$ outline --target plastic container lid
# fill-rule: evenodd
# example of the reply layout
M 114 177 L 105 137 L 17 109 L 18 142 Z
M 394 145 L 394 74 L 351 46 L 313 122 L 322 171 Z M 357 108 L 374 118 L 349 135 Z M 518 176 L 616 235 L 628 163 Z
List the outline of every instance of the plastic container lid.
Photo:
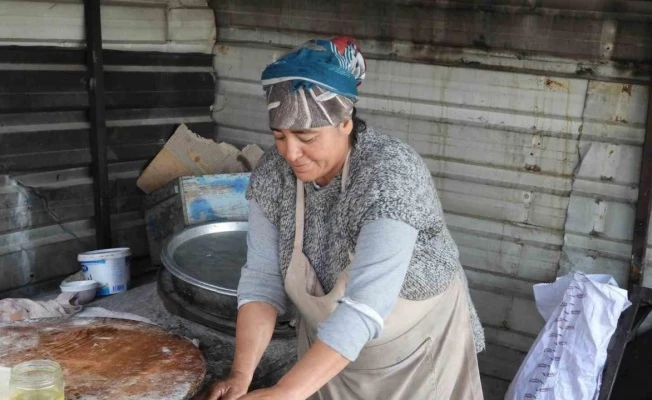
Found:
M 78 254 L 78 261 L 82 262 L 87 261 L 94 261 L 105 260 L 123 257 L 131 256 L 131 252 L 130 248 L 117 248 L 98 250 L 86 252 Z
M 89 290 L 93 290 L 97 288 L 98 284 L 95 280 L 84 280 L 82 281 L 77 281 L 65 282 L 60 285 L 61 292 L 77 292 Z

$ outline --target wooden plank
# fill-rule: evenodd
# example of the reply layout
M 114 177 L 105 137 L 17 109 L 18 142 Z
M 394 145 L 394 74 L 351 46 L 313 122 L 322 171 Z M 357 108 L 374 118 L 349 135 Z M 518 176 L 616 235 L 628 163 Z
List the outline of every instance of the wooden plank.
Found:
M 85 51 L 78 49 L 54 48 L 55 47 L 39 46 L 30 47 L 20 46 L 0 46 L 0 63 L 33 64 L 52 64 L 75 65 L 85 66 Z
M 214 99 L 214 91 L 208 85 L 206 89 L 196 90 L 143 91 L 121 92 L 106 92 L 106 105 L 108 109 L 125 108 L 146 108 L 210 106 Z M 0 94 L 0 112 L 16 112 L 23 113 L 31 111 L 50 111 L 81 110 L 89 107 L 87 94 L 82 92 L 64 93 L 20 93 Z
M 106 87 L 107 91 L 111 92 L 124 91 L 122 92 L 143 91 L 157 91 L 180 90 L 207 89 L 214 90 L 215 81 L 212 73 L 206 72 L 135 72 L 113 71 L 107 71 L 105 75 Z
M 133 52 L 127 51 L 105 50 L 105 65 L 127 65 L 150 66 L 172 66 L 195 67 L 211 67 L 213 62 L 213 56 L 209 54 L 193 53 L 167 53 L 147 51 L 143 51 Z
M 152 108 L 175 107 L 191 107 L 204 106 L 208 108 L 213 104 L 214 98 L 214 90 L 212 84 L 206 84 L 202 89 L 194 90 L 191 88 L 186 89 L 180 88 L 164 91 L 155 90 L 149 91 L 124 91 L 120 92 L 110 91 L 106 92 L 106 100 L 107 108 L 111 109 L 132 108 Z
M 88 145 L 88 130 L 83 129 L 78 130 L 64 130 L 21 132 L 3 135 L 3 140 L 0 144 L 0 165 L 9 171 L 32 171 L 46 169 L 61 169 L 90 164 L 90 153 Z M 109 161 L 146 160 L 155 156 L 179 124 L 173 124 L 130 126 L 116 126 L 108 128 L 109 142 Z M 214 138 L 214 127 L 211 122 L 187 123 L 194 132 L 208 138 Z M 172 109 L 169 114 L 173 114 L 180 109 Z M 129 124 L 128 120 L 123 120 L 120 124 Z M 136 120 L 136 124 L 145 122 Z M 183 122 L 183 118 L 179 118 L 179 122 Z M 44 123 L 41 128 L 47 128 Z
M 212 122 L 209 111 L 206 107 L 178 107 L 173 109 L 167 108 L 139 109 L 107 110 L 108 127 L 121 126 L 141 126 L 186 123 Z M 16 113 L 0 114 L 0 134 L 11 132 L 40 131 L 48 130 L 52 131 L 56 130 L 76 128 L 85 128 L 89 126 L 84 111 L 56 111 L 54 112 L 36 112 L 28 114 Z
M 48 71 L 18 70 L 6 70 L 2 72 L 3 78 L 0 82 L 0 92 L 5 93 L 20 93 L 65 92 L 86 92 L 87 79 L 85 71 Z
M 156 72 L 146 71 L 140 72 L 106 71 L 104 75 L 107 92 L 136 92 L 143 91 L 158 92 L 188 90 L 214 90 L 215 81 L 211 72 Z M 87 80 L 85 71 L 39 70 L 2 70 L 3 78 L 0 82 L 0 92 L 4 94 L 13 93 L 59 93 L 63 92 L 70 93 L 81 93 L 86 92 Z
M 171 109 L 169 108 L 140 109 L 110 110 L 107 113 L 107 118 L 109 122 L 109 126 L 115 126 L 119 123 L 122 125 L 159 125 L 162 123 L 152 121 L 169 120 L 175 120 L 179 122 L 167 122 L 170 123 L 185 123 L 210 122 L 210 110 L 206 107 L 184 107 Z M 202 121 L 196 121 L 194 117 L 201 117 Z M 126 120 L 130 122 L 126 123 L 121 122 Z M 113 125 L 110 123 L 114 121 Z M 183 84 L 183 82 L 178 83 Z
M 81 110 L 88 107 L 88 98 L 87 93 L 83 92 L 60 93 L 51 92 L 47 93 L 0 93 L 0 113 L 27 113 L 31 111 L 52 111 Z
M 72 149 L 83 149 L 88 148 L 88 129 L 67 130 L 21 132 L 13 134 L 9 133 L 3 134 L 0 143 L 0 154 L 33 154 L 43 152 L 62 151 Z M 162 125 L 128 126 L 111 127 L 106 128 L 110 146 L 119 145 L 162 144 L 172 135 L 177 127 L 176 123 Z M 214 125 L 210 123 L 188 123 L 189 128 L 194 132 L 204 137 L 212 138 L 214 134 Z M 26 115 L 26 122 L 30 116 Z
M 194 67 L 212 67 L 213 56 L 209 54 L 191 53 L 167 53 L 147 51 L 131 51 L 105 50 L 104 64 L 113 66 L 118 65 L 141 66 L 171 66 Z M 19 46 L 0 46 L 0 63 L 77 65 L 85 66 L 85 51 L 78 49 L 71 49 L 40 46 L 31 47 Z

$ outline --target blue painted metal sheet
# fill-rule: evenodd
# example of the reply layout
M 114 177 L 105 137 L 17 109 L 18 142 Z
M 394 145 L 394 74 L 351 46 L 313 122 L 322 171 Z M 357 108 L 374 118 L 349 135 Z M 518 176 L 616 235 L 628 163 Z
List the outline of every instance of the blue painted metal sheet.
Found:
M 234 221 L 246 221 L 248 217 L 248 204 L 245 198 L 245 193 L 249 183 L 250 173 L 238 173 L 236 174 L 222 174 L 186 177 L 181 178 L 181 193 L 187 226 L 209 222 Z

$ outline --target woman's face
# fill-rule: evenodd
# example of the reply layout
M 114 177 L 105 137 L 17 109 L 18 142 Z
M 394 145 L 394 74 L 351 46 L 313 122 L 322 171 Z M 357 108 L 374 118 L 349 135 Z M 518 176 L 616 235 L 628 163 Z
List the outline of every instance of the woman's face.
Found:
M 328 184 L 341 170 L 350 147 L 350 137 L 353 126 L 352 120 L 347 120 L 336 126 L 330 126 L 305 130 L 272 129 L 275 139 L 275 143 L 278 151 L 286 160 L 293 170 L 295 174 L 301 181 L 306 182 L 316 181 L 321 186 Z

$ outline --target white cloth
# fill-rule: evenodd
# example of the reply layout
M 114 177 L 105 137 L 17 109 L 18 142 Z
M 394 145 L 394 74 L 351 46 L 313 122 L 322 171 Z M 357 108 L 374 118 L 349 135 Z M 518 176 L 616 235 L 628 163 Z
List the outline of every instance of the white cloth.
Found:
M 12 299 L 12 298 L 0 300 L 0 322 L 8 322 L 25 320 L 30 319 L 69 317 L 82 310 L 82 306 L 76 304 L 77 293 L 61 293 L 56 299 L 45 301 L 35 301 L 27 299 Z
M 569 399 L 576 400 L 595 400 L 599 392 L 601 375 L 606 361 L 608 344 L 617 326 L 618 320 L 622 312 L 631 305 L 627 297 L 627 291 L 619 288 L 611 276 L 605 275 L 587 275 L 581 272 L 575 272 L 558 279 L 553 284 L 541 284 L 533 287 L 538 310 L 547 322 L 528 353 L 507 392 L 505 400 L 520 400 L 524 399 L 551 400 Z

